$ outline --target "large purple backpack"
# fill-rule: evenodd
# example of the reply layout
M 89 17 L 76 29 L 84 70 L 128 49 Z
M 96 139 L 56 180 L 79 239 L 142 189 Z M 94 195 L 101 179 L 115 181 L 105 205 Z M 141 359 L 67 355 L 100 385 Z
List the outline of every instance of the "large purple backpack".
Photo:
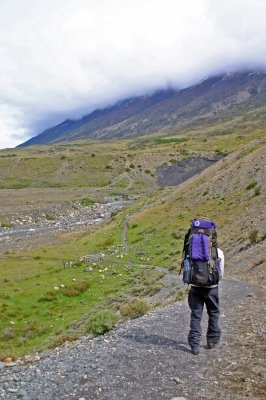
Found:
M 213 221 L 203 218 L 197 218 L 192 220 L 192 223 L 189 231 L 185 238 L 183 262 L 184 269 L 183 274 L 183 279 L 184 283 L 192 284 L 197 286 L 206 287 L 217 284 L 219 280 L 219 274 L 217 266 L 218 261 L 217 246 L 217 239 L 216 226 Z

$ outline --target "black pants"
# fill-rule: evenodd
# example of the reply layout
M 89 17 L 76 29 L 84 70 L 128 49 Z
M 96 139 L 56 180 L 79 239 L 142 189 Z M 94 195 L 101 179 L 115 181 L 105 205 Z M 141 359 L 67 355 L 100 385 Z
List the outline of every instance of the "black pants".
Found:
M 220 312 L 219 307 L 219 303 L 218 286 L 213 288 L 204 288 L 196 287 L 192 286 L 189 293 L 188 300 L 189 306 L 191 310 L 191 314 L 190 329 L 188 336 L 188 342 L 191 348 L 195 348 L 200 345 L 201 333 L 201 322 L 203 311 L 204 305 L 205 303 L 207 311 L 209 318 L 208 322 L 207 337 L 207 342 L 215 345 L 220 341 L 221 331 L 219 325 L 219 318 Z

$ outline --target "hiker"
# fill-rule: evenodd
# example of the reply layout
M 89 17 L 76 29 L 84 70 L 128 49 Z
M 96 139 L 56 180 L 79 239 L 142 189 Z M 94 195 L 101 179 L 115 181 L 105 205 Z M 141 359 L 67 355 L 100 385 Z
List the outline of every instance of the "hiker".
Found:
M 182 263 L 183 271 L 183 282 L 191 285 L 188 297 L 188 303 L 191 311 L 190 330 L 188 336 L 188 342 L 191 348 L 191 352 L 195 355 L 199 354 L 200 349 L 201 331 L 201 321 L 205 303 L 208 315 L 207 344 L 206 348 L 210 349 L 219 343 L 221 332 L 219 325 L 219 314 L 220 316 L 218 285 L 219 280 L 223 277 L 224 269 L 224 256 L 223 252 L 217 245 L 217 241 L 216 226 L 214 222 L 206 219 L 198 218 L 192 220 L 192 224 L 186 235 L 184 240 L 183 259 Z

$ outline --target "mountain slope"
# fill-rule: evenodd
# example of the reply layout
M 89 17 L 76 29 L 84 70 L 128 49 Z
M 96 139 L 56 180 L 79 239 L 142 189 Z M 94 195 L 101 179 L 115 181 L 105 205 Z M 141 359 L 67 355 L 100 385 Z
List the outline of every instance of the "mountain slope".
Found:
M 45 131 L 22 144 L 19 146 L 27 146 L 35 144 L 45 144 L 87 139 L 89 138 L 110 139 L 114 138 L 139 136 L 158 132 L 165 133 L 171 133 L 183 128 L 209 124 L 219 121 L 231 120 L 237 116 L 241 116 L 240 123 L 256 119 L 257 123 L 265 121 L 266 83 L 266 72 L 240 72 L 232 74 L 221 75 L 206 79 L 198 84 L 182 90 L 171 89 L 163 91 L 158 91 L 151 95 L 127 99 L 102 110 L 97 110 L 77 121 L 67 120 L 60 124 Z

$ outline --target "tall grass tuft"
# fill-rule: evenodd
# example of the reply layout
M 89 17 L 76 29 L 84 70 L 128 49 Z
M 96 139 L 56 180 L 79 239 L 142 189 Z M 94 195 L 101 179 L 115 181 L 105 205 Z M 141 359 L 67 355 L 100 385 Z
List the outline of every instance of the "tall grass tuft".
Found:
M 256 229 L 252 231 L 251 231 L 249 235 L 249 239 L 251 244 L 253 244 L 257 243 L 258 239 L 258 235 L 259 233 L 257 229 Z
M 54 291 L 49 291 L 38 299 L 38 302 L 53 302 L 57 301 L 58 295 L 58 293 Z
M 87 290 L 90 286 L 90 282 L 88 280 L 84 280 L 80 282 L 77 282 L 71 285 L 61 289 L 62 294 L 68 297 L 74 297 L 79 295 Z
M 96 313 L 89 318 L 87 325 L 87 331 L 90 333 L 98 335 L 103 334 L 108 331 L 112 329 L 119 319 L 118 315 L 113 312 L 109 310 L 103 310 Z
M 246 186 L 246 190 L 250 190 L 254 188 L 257 184 L 257 182 L 252 182 Z
M 94 200 L 88 197 L 81 199 L 80 204 L 83 206 L 89 206 L 94 204 L 95 202 Z
M 142 299 L 134 299 L 129 302 L 129 303 L 122 305 L 121 304 L 120 310 L 121 314 L 132 319 L 137 318 L 144 315 L 149 311 L 150 307 L 150 306 L 146 300 Z

